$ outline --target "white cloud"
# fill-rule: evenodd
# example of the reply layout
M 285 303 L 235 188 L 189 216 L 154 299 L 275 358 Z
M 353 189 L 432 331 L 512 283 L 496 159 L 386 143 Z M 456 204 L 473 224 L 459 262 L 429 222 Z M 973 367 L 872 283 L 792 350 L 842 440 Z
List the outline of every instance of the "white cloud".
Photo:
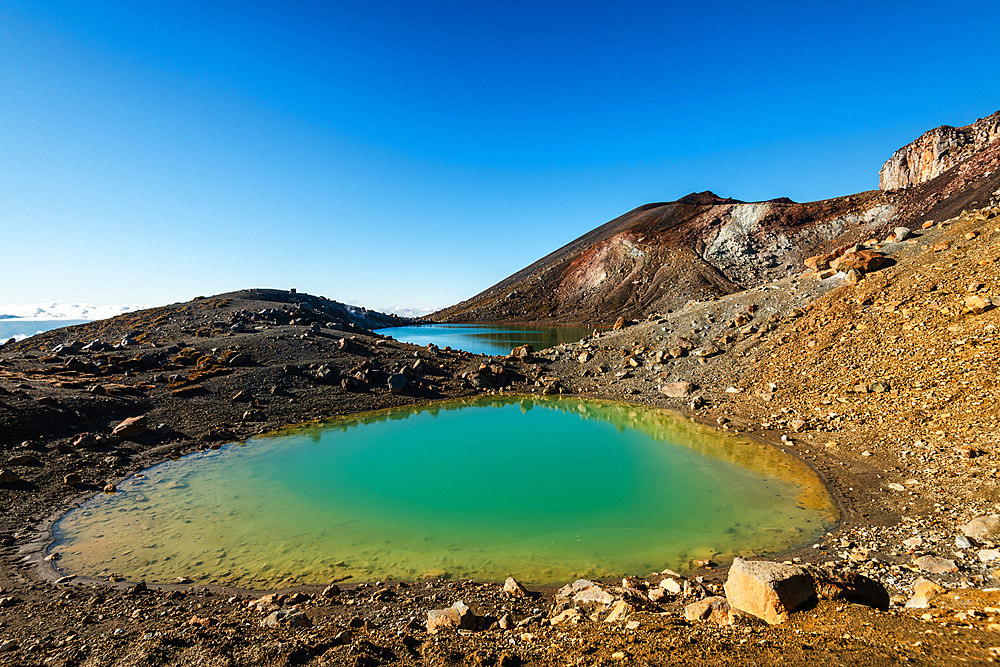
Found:
M 402 306 L 393 306 L 384 311 L 388 313 L 393 313 L 401 317 L 415 318 L 419 318 L 431 313 L 435 312 L 441 308 L 417 308 Z
M 124 304 L 98 305 L 82 303 L 64 303 L 48 302 L 25 305 L 0 305 L 0 319 L 45 320 L 67 319 L 72 320 L 92 320 L 105 319 L 119 314 L 154 307 L 150 304 Z

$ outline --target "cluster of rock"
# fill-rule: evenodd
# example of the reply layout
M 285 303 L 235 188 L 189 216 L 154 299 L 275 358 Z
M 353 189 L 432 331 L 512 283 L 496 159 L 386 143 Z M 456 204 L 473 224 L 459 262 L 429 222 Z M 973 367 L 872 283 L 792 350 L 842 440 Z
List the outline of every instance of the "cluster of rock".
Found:
M 644 578 L 626 577 L 619 586 L 580 579 L 559 589 L 547 616 L 528 617 L 515 623 L 509 618 L 479 617 L 461 600 L 447 608 L 428 611 L 427 632 L 436 633 L 447 629 L 468 631 L 525 627 L 537 622 L 549 626 L 576 625 L 586 622 L 621 623 L 628 629 L 637 629 L 641 622 L 632 617 L 638 612 L 663 613 L 671 604 L 682 603 L 684 619 L 691 622 L 709 620 L 719 625 L 732 625 L 742 618 L 754 617 L 772 625 L 783 623 L 791 613 L 814 605 L 820 599 L 842 600 L 887 611 L 890 604 L 889 594 L 879 582 L 852 571 L 807 565 L 746 560 L 737 558 L 730 569 L 728 578 L 723 586 L 724 596 L 714 592 L 698 578 L 688 579 L 669 569 Z M 505 591 L 512 595 L 524 595 L 523 588 L 510 577 L 505 585 Z

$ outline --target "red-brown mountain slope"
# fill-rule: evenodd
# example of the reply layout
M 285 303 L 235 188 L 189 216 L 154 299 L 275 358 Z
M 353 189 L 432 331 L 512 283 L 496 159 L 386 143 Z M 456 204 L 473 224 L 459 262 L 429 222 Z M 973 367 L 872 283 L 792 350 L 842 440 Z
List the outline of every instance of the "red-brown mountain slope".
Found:
M 801 271 L 803 258 L 874 237 L 883 238 L 897 227 L 917 228 L 927 219 L 952 217 L 971 205 L 985 206 L 1000 189 L 1000 141 L 978 141 L 965 144 L 964 158 L 934 177 L 914 186 L 884 191 L 871 191 L 823 201 L 798 204 L 787 199 L 747 203 L 706 192 L 690 194 L 674 202 L 648 204 L 607 222 L 472 298 L 431 315 L 431 319 L 447 322 L 531 322 L 607 324 L 619 317 L 638 320 L 651 313 L 676 309 L 693 300 L 701 301 L 766 283 Z M 917 153 L 926 134 L 909 145 Z M 906 147 L 896 152 L 890 162 L 907 153 Z

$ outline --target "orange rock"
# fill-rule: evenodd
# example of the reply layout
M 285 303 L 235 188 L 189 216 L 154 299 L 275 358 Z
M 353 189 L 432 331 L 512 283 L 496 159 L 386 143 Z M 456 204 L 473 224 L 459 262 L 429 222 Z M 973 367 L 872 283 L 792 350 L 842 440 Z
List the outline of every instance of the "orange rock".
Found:
M 126 419 L 117 425 L 111 433 L 111 438 L 132 438 L 140 435 L 147 430 L 147 420 L 145 416 L 138 416 Z
M 879 253 L 871 250 L 860 250 L 847 253 L 829 263 L 830 267 L 845 272 L 854 269 L 860 273 L 868 273 L 876 270 L 882 267 L 886 263 L 886 258 Z

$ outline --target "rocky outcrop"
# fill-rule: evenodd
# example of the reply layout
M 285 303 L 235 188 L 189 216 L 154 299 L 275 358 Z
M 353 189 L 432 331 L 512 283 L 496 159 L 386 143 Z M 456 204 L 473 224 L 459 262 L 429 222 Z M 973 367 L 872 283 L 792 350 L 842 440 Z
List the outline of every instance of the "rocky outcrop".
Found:
M 1000 111 L 969 125 L 957 128 L 944 125 L 926 132 L 913 142 L 897 150 L 880 170 L 880 190 L 891 190 L 904 188 L 923 183 L 938 176 L 979 151 L 1000 137 Z

